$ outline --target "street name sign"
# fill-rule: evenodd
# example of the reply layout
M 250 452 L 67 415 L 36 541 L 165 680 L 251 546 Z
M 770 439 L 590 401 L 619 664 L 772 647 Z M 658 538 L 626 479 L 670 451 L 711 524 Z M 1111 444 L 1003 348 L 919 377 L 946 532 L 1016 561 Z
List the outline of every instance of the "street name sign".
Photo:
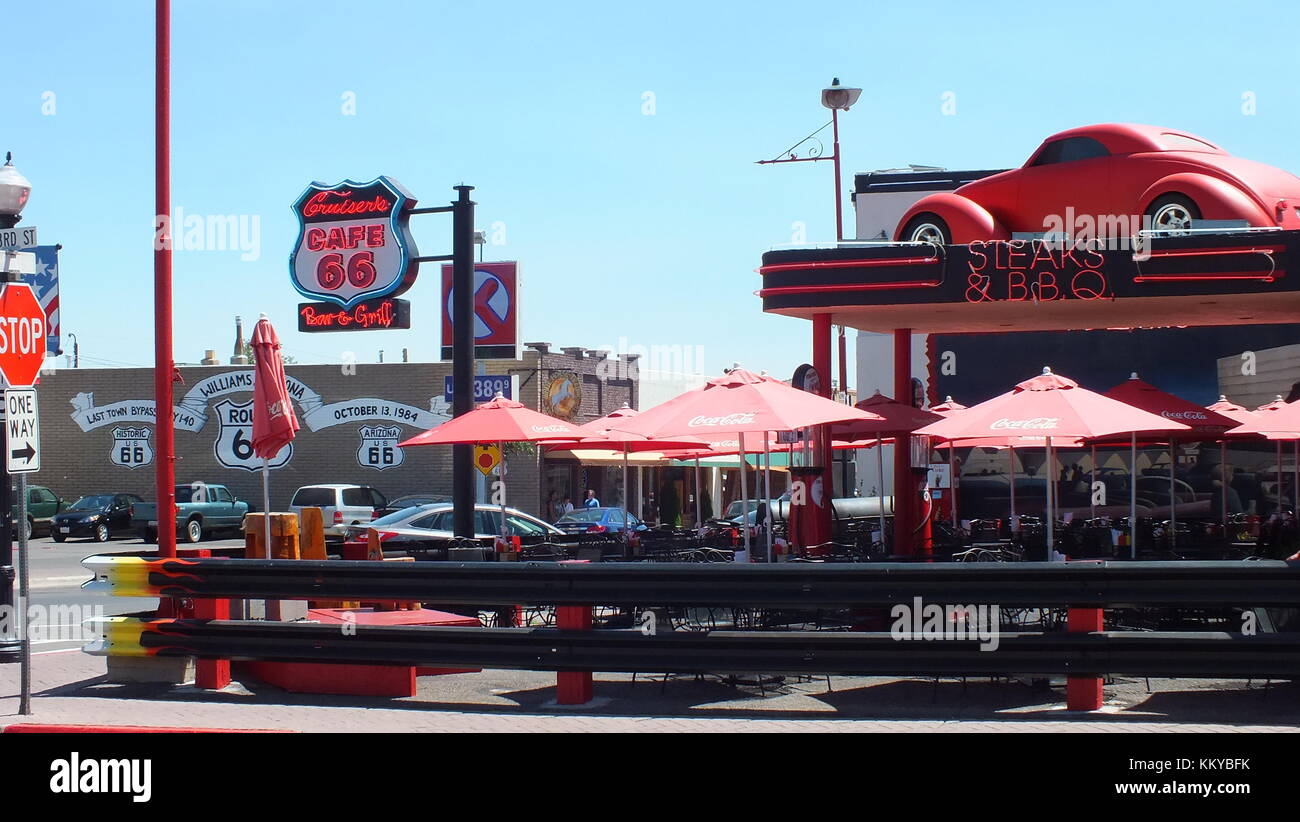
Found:
M 20 228 L 0 228 L 0 249 L 8 251 L 21 251 L 33 249 L 38 245 L 38 231 L 36 226 L 29 226 Z

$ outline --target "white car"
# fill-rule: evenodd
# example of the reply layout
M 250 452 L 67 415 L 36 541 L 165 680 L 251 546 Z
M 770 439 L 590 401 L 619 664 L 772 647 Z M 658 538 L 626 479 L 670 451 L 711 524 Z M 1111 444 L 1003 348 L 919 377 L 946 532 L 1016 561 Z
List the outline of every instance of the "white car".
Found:
M 300 487 L 295 493 L 289 508 L 298 515 L 304 508 L 317 507 L 322 509 L 325 535 L 329 537 L 345 537 L 347 527 L 353 525 L 364 525 L 370 523 L 374 517 L 374 511 L 386 508 L 388 504 L 383 494 L 371 487 L 351 484 L 320 484 Z
M 449 540 L 454 538 L 453 526 L 454 504 L 442 502 L 415 506 L 403 509 L 365 524 L 346 527 L 345 538 L 349 540 L 365 539 L 367 530 L 373 528 L 385 546 L 403 542 L 421 542 L 431 540 Z M 505 508 L 507 535 L 520 537 L 561 536 L 565 533 L 552 525 L 514 508 Z M 480 538 L 491 538 L 501 534 L 501 506 L 480 503 L 475 505 L 475 537 Z

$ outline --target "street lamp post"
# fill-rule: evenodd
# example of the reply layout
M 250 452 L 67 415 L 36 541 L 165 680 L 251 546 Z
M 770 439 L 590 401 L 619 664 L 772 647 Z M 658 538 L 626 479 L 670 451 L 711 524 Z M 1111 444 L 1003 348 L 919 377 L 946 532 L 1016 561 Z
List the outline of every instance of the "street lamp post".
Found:
M 24 628 L 17 619 L 14 585 L 17 574 L 14 566 L 12 508 L 12 490 L 10 476 L 6 471 L 0 486 L 0 557 L 0 625 L 8 623 L 13 629 L 0 634 L 0 663 L 21 661 L 22 656 L 22 639 Z M 21 219 L 21 213 L 30 196 L 31 185 L 13 166 L 11 153 L 6 153 L 6 163 L 0 167 L 0 228 L 14 228 Z M 4 435 L 0 433 L 0 447 L 4 447 Z M 20 276 L 15 274 L 4 278 L 18 280 Z
M 838 131 L 838 111 L 847 111 L 860 97 L 862 89 L 841 86 L 838 78 L 834 78 L 832 84 L 821 91 L 821 104 L 832 111 L 832 120 L 788 149 L 776 158 L 756 162 L 760 164 L 770 164 L 800 162 L 813 162 L 830 159 L 833 163 L 834 179 L 836 228 L 836 242 L 844 241 L 842 199 L 842 183 Z M 816 135 L 828 126 L 832 127 L 832 153 L 826 157 Z M 810 141 L 817 144 L 809 148 L 807 156 L 799 157 L 797 149 Z

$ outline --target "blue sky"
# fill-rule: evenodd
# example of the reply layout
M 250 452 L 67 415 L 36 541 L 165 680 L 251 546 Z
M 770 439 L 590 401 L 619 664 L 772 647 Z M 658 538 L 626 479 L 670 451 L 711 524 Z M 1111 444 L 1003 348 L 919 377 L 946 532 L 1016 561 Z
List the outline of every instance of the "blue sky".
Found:
M 755 269 L 765 248 L 790 242 L 793 223 L 804 222 L 809 241 L 831 239 L 834 229 L 830 163 L 756 166 L 826 121 L 817 93 L 834 75 L 865 92 L 841 123 L 847 197 L 851 172 L 915 163 L 974 168 L 1017 166 L 1045 136 L 1063 128 L 1102 121 L 1150 122 L 1200 133 L 1239 155 L 1300 172 L 1300 94 L 1292 61 L 1300 9 L 1295 3 L 1157 5 L 939 2 L 805 6 L 782 3 L 597 3 L 275 2 L 178 0 L 173 11 L 173 203 L 187 214 L 258 216 L 261 258 L 243 262 L 238 251 L 182 251 L 175 253 L 176 359 L 195 363 L 209 347 L 229 357 L 235 315 L 269 314 L 299 362 L 340 362 L 349 350 L 363 363 L 410 348 L 415 360 L 436 357 L 438 269 L 428 266 L 411 292 L 414 327 L 410 332 L 298 335 L 286 261 L 297 231 L 288 207 L 308 182 L 393 176 L 428 205 L 444 204 L 456 183 L 475 184 L 481 230 L 504 224 L 506 244 L 487 248 L 487 258 L 520 260 L 524 338 L 562 345 L 702 345 L 707 372 L 737 362 L 785 376 L 810 356 L 810 324 L 760 313 Z M 7 37 L 23 43 L 0 77 L 0 145 L 35 186 L 24 222 L 40 226 L 42 243 L 62 242 L 62 326 L 79 337 L 84 365 L 152 364 L 153 5 L 152 1 L 12 3 L 4 13 Z M 425 216 L 412 223 L 422 254 L 449 252 L 449 219 Z M 341 113 L 344 92 L 356 93 L 356 115 Z M 944 93 L 955 94 L 956 115 L 941 113 Z M 1256 114 L 1242 114 L 1246 93 L 1254 95 Z M 642 113 L 646 91 L 654 95 L 654 114 Z

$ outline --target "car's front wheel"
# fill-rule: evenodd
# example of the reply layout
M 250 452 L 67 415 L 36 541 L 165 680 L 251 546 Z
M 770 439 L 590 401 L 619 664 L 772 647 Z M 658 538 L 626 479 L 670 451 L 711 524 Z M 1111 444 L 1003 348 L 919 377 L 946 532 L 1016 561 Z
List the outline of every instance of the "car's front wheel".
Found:
M 1151 203 L 1146 212 L 1148 223 L 1146 227 L 1152 230 L 1171 233 L 1182 233 L 1192 228 L 1192 221 L 1201 219 L 1200 210 L 1190 198 L 1180 194 L 1167 194 L 1158 198 Z
M 952 242 L 951 232 L 946 222 L 939 216 L 929 213 L 924 213 L 913 217 L 907 224 L 902 234 L 902 240 L 908 242 L 924 242 L 936 245 L 946 245 Z
M 51 535 L 54 542 L 59 543 L 63 543 L 67 537 L 57 531 L 52 531 Z

